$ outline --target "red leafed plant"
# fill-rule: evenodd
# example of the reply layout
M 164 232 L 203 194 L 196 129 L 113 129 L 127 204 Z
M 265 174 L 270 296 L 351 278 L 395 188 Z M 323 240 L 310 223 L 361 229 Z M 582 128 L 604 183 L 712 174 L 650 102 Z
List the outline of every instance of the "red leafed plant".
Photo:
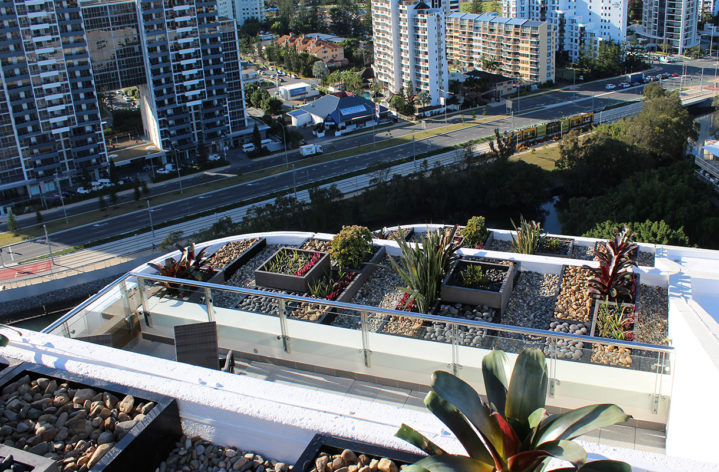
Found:
M 208 279 L 215 273 L 215 269 L 205 264 L 206 260 L 203 256 L 206 249 L 206 247 L 196 253 L 195 244 L 193 243 L 186 248 L 179 245 L 175 246 L 181 251 L 180 259 L 166 258 L 163 265 L 150 262 L 148 265 L 158 271 L 160 275 L 167 277 L 182 279 L 204 281 Z M 177 289 L 176 285 L 162 282 L 162 285 L 168 288 Z
M 306 263 L 298 270 L 293 274 L 296 276 L 303 276 L 319 261 L 322 256 L 322 254 L 318 252 L 314 252 L 309 261 Z
M 594 251 L 594 256 L 599 262 L 599 268 L 584 267 L 593 273 L 594 277 L 589 280 L 589 294 L 616 299 L 620 297 L 632 298 L 635 290 L 635 278 L 629 269 L 635 265 L 632 256 L 636 253 L 638 246 L 630 240 L 630 229 L 625 225 L 623 230 L 616 229 L 614 239 L 600 243 L 600 249 Z
M 336 300 L 342 291 L 348 286 L 356 276 L 358 274 L 354 272 L 349 272 L 344 275 L 333 285 L 333 289 L 326 297 L 326 299 L 331 300 Z
M 410 298 L 410 293 L 405 292 L 401 298 L 395 306 L 395 310 L 408 311 L 412 312 L 416 312 L 417 310 L 415 299 L 413 299 L 407 303 Z

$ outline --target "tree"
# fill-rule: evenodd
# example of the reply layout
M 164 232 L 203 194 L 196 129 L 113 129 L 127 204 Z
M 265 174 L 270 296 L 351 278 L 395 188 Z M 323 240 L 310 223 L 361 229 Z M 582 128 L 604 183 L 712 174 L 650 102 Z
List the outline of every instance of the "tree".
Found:
M 8 216 L 7 225 L 8 231 L 16 235 L 19 229 L 19 226 L 14 215 L 12 208 L 8 208 Z
M 40 210 L 36 210 L 36 221 L 38 224 L 42 223 L 43 219 L 43 217 Z
M 508 136 L 501 136 L 498 129 L 495 127 L 495 139 L 489 141 L 490 149 L 490 157 L 495 158 L 501 161 L 505 161 L 516 152 L 516 141 Z
M 652 82 L 644 86 L 643 93 L 644 97 L 648 100 L 652 100 L 656 98 L 666 97 L 668 93 L 660 84 L 659 82 Z
M 283 108 L 283 101 L 276 97 L 270 97 L 265 104 L 263 108 L 264 112 L 271 115 L 278 115 L 282 113 Z
M 331 85 L 339 84 L 344 87 L 344 90 L 357 94 L 362 92 L 362 81 L 361 77 L 358 73 L 351 71 L 335 71 L 328 75 L 326 82 Z
M 109 169 L 109 179 L 113 185 L 117 185 L 117 184 L 119 180 L 119 176 L 114 162 L 111 158 L 110 160 Z
M 593 228 L 582 235 L 582 236 L 595 238 L 610 239 L 614 237 L 616 227 L 617 229 L 627 225 L 635 235 L 632 239 L 637 242 L 656 244 L 690 246 L 689 237 L 685 234 L 683 226 L 676 229 L 671 228 L 664 220 L 655 221 L 647 220 L 643 222 L 627 223 L 617 223 L 614 221 L 608 220 L 597 224 Z
M 319 61 L 315 61 L 312 67 L 312 73 L 313 77 L 324 80 L 328 73 L 328 69 L 326 64 L 321 60 L 317 60 Z
M 418 104 L 422 106 L 426 106 L 430 104 L 431 100 L 431 98 L 428 92 L 426 91 L 420 91 L 415 98 L 415 100 Z

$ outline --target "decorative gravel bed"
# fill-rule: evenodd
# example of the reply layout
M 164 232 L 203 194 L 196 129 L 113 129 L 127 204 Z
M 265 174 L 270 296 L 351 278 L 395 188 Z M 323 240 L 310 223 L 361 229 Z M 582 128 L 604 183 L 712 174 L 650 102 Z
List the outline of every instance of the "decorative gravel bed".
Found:
M 566 266 L 564 272 L 560 288 L 555 307 L 554 317 L 559 319 L 584 322 L 591 322 L 591 311 L 592 299 L 588 292 L 588 282 L 592 276 L 590 271 L 581 267 L 573 266 Z
M 520 272 L 517 282 L 514 287 L 502 320 L 503 324 L 528 327 L 539 329 L 547 329 L 554 313 L 559 287 L 559 275 L 553 274 L 543 274 L 535 272 Z
M 135 398 L 129 395 L 120 400 L 112 394 L 44 377 L 33 379 L 28 374 L 4 387 L 0 399 L 3 411 L 0 420 L 0 440 L 3 444 L 56 460 L 60 471 L 89 470 L 126 434 L 152 410 L 156 403 L 150 402 L 136 402 Z
M 668 293 L 666 288 L 654 287 L 645 285 L 641 285 L 638 296 L 637 305 L 637 325 L 635 328 L 635 341 L 642 343 L 664 345 L 668 345 Z
M 594 260 L 593 250 L 593 246 L 586 246 L 575 244 L 572 249 L 572 253 L 571 258 L 575 259 L 591 261 Z
M 512 252 L 512 244 L 511 240 L 509 241 L 499 240 L 494 238 L 482 249 L 491 251 Z
M 440 304 L 438 308 L 437 315 L 452 318 L 472 320 L 488 322 L 495 322 L 498 318 L 498 311 L 490 307 L 484 306 L 474 306 L 459 304 Z M 463 345 L 475 347 L 481 347 L 484 340 L 487 335 L 487 330 L 479 328 L 469 327 L 461 325 L 457 327 L 458 343 Z M 452 329 L 445 323 L 433 322 L 426 329 L 423 338 L 440 342 L 451 342 Z
M 244 452 L 232 447 L 224 447 L 215 445 L 200 438 L 188 438 L 183 436 L 157 470 L 161 472 L 182 472 L 189 471 L 220 472 L 234 471 L 249 472 L 287 472 L 293 468 L 284 463 L 266 459 L 259 455 L 251 452 Z
M 560 339 L 555 342 L 548 339 L 545 344 L 544 350 L 545 356 L 553 356 L 560 359 L 580 360 L 584 354 L 584 350 L 585 345 L 583 341 L 573 341 Z M 549 329 L 554 332 L 589 336 L 590 327 L 584 323 L 575 323 L 556 321 L 550 323 Z
M 637 265 L 645 267 L 654 267 L 655 263 L 655 257 L 654 253 L 649 252 L 639 251 L 637 259 Z
M 231 262 L 238 258 L 238 257 L 259 240 L 258 238 L 254 238 L 245 240 L 228 242 L 224 245 L 207 260 L 207 264 L 216 268 L 223 268 Z
M 368 472 L 397 472 L 405 467 L 404 466 L 398 467 L 395 462 L 387 458 L 372 457 L 364 454 L 358 455 L 349 449 L 345 449 L 339 454 L 330 455 L 325 452 L 321 452 L 315 460 L 314 466 L 309 472 L 355 472 L 359 471 Z
M 323 240 L 311 238 L 304 242 L 300 247 L 300 249 L 314 251 L 329 252 L 331 245 L 331 240 Z

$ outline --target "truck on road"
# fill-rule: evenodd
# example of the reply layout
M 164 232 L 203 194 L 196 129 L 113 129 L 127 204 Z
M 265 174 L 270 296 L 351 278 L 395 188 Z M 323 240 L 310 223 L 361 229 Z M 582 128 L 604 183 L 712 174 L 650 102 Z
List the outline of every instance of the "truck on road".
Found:
M 626 74 L 626 82 L 630 84 L 642 83 L 644 80 L 644 76 L 643 72 L 640 72 L 636 73 Z
M 323 153 L 323 149 L 321 145 L 311 144 L 300 146 L 299 150 L 302 157 L 307 157 Z

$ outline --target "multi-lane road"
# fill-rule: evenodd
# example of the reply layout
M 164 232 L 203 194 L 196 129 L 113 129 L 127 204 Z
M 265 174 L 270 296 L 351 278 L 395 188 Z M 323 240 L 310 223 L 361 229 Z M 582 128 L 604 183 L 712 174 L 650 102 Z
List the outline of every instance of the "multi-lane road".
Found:
M 640 99 L 643 85 L 623 89 L 605 90 L 606 83 L 620 83 L 622 77 L 584 84 L 513 100 L 512 113 L 503 103 L 489 106 L 487 119 L 494 115 L 512 115 L 469 127 L 378 151 L 360 154 L 342 159 L 289 171 L 262 179 L 164 205 L 151 211 L 154 225 L 225 205 L 254 198 L 285 188 L 289 188 L 368 168 L 377 163 L 388 162 L 405 157 L 491 135 L 496 127 L 502 131 L 545 120 L 550 120 L 584 111 L 599 110 L 616 103 Z M 108 219 L 90 226 L 72 229 L 50 235 L 52 241 L 60 246 L 72 246 L 146 227 L 150 224 L 148 211 L 142 210 L 116 218 Z M 716 68 L 713 60 L 686 63 L 662 64 L 651 69 L 653 74 L 664 72 L 685 74 L 685 79 L 677 78 L 667 81 L 666 85 L 672 88 L 698 84 L 702 77 L 705 84 L 714 80 Z M 440 117 L 423 125 L 415 124 L 377 132 L 376 141 L 410 135 L 421 130 L 445 126 L 444 120 Z M 350 149 L 363 144 L 372 144 L 372 133 L 335 141 L 329 145 L 330 150 Z M 223 177 L 212 172 L 183 179 L 183 186 L 198 185 Z M 97 202 L 93 200 L 69 208 L 70 215 L 96 209 Z M 179 182 L 170 182 L 153 188 L 153 194 L 178 190 Z M 285 163 L 285 157 L 281 155 L 263 162 L 268 166 Z M 62 210 L 57 209 L 45 213 L 45 220 L 62 217 Z M 299 160 L 297 153 L 290 153 L 290 163 Z M 242 168 L 244 161 L 237 159 L 232 166 Z M 451 116 L 449 122 L 461 122 L 461 116 Z M 125 200 L 131 199 L 133 195 L 124 195 Z

